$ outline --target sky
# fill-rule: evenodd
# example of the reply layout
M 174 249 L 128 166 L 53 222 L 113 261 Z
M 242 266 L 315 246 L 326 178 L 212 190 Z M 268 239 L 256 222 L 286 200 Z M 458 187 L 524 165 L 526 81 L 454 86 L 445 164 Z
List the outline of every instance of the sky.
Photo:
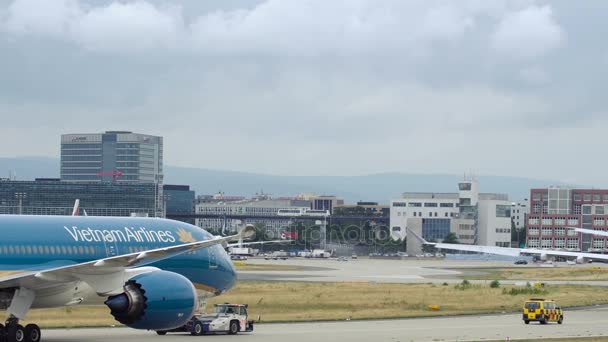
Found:
M 165 164 L 286 175 L 360 175 L 386 172 L 460 174 L 467 170 L 482 175 L 520 176 L 608 187 L 608 160 L 601 152 L 606 146 L 608 127 L 605 88 L 608 71 L 608 24 L 603 15 L 608 9 L 608 1 L 463 0 L 459 1 L 412 0 L 150 0 L 128 1 L 104 0 L 0 0 L 0 157 L 29 156 L 58 157 L 60 134 L 126 130 L 164 136 Z

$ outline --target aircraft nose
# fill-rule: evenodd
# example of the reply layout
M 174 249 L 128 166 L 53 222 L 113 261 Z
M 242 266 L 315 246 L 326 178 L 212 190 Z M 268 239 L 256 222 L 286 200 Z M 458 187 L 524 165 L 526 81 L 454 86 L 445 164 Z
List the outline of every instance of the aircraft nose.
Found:
M 226 291 L 234 287 L 237 281 L 237 272 L 230 258 L 226 253 L 222 259 L 222 268 L 226 270 Z

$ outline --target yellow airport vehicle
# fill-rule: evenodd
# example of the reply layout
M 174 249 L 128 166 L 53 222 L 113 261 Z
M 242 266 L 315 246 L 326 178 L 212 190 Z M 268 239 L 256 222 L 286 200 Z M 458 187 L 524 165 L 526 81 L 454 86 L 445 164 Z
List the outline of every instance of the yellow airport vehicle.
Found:
M 564 316 L 561 308 L 555 301 L 538 298 L 531 298 L 524 303 L 523 310 L 523 320 L 525 324 L 529 324 L 530 321 L 537 321 L 541 324 L 546 324 L 549 322 L 556 322 L 562 325 Z

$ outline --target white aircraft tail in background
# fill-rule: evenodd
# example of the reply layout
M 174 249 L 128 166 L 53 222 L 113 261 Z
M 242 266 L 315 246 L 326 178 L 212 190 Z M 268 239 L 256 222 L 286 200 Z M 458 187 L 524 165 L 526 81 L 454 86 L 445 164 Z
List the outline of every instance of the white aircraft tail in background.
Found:
M 79 199 L 76 199 L 74 205 L 72 213 L 71 217 L 72 216 L 79 216 L 79 206 L 80 202 Z

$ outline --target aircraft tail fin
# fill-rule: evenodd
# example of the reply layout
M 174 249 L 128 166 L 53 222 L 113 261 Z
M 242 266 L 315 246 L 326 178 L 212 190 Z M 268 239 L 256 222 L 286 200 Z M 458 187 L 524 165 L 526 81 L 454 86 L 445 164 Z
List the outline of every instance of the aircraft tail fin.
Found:
M 79 216 L 79 208 L 80 200 L 76 198 L 73 209 L 71 217 L 72 216 Z

